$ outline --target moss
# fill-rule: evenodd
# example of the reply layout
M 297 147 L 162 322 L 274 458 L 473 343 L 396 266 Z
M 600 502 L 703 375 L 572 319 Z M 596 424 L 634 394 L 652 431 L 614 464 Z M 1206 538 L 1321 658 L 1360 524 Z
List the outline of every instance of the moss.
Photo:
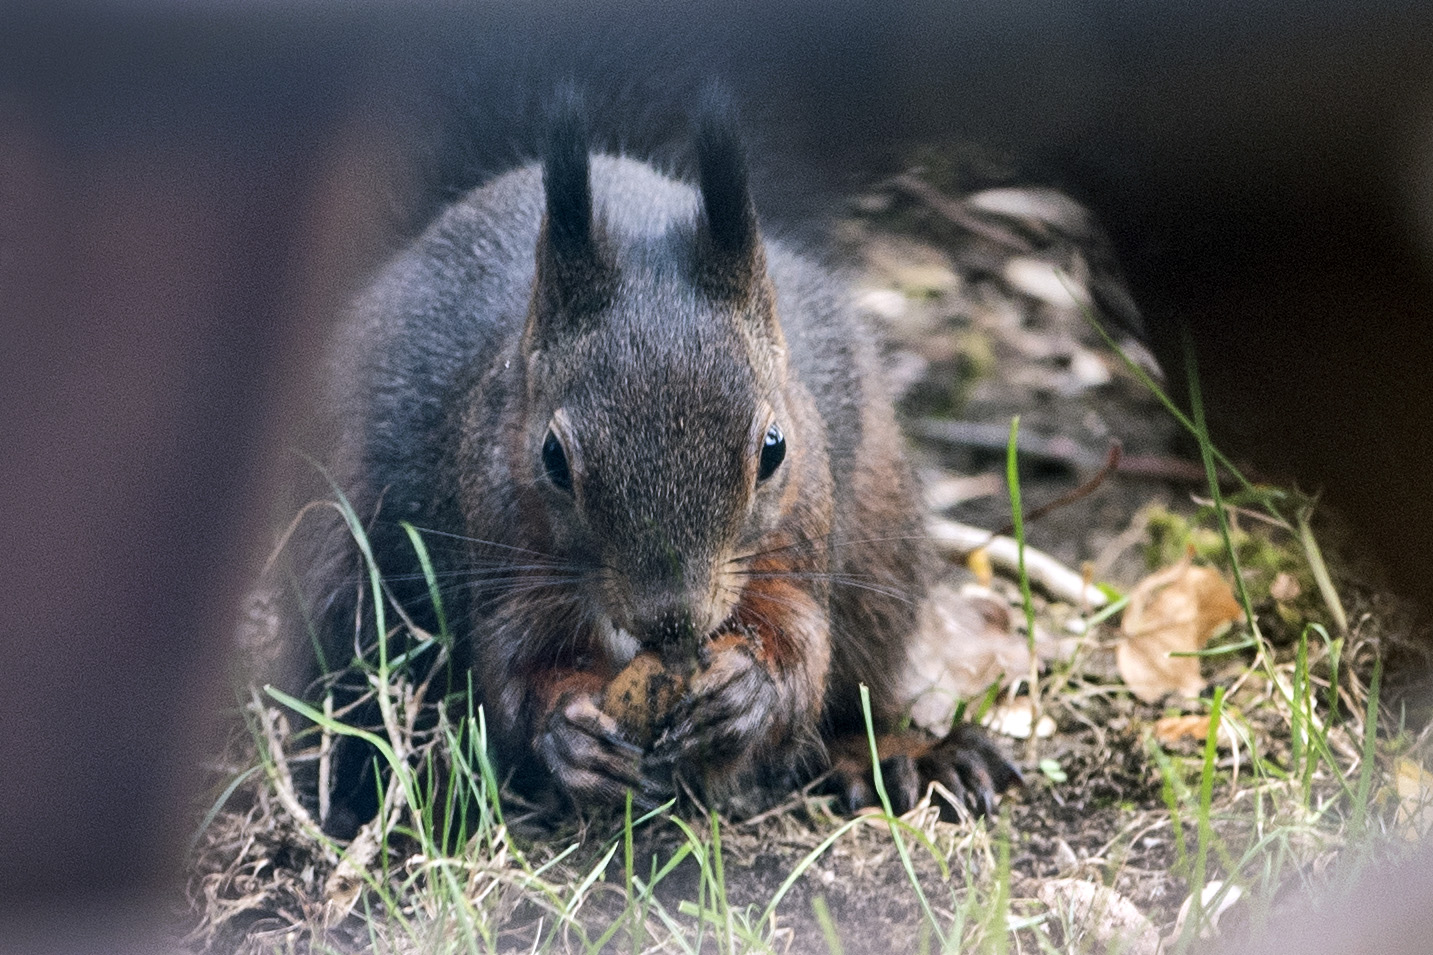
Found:
M 1231 539 L 1244 579 L 1256 608 L 1272 623 L 1277 620 L 1280 625 L 1269 634 L 1277 642 L 1294 638 L 1307 622 L 1327 622 L 1328 614 L 1297 538 L 1289 530 L 1261 522 L 1231 521 Z M 1190 518 L 1158 508 L 1150 514 L 1145 552 L 1146 564 L 1151 571 L 1174 563 L 1192 551 L 1195 562 L 1216 566 L 1228 574 L 1233 572 L 1222 537 L 1216 527 L 1212 511 L 1206 507 Z M 1283 574 L 1294 582 L 1296 595 L 1275 599 L 1270 590 Z

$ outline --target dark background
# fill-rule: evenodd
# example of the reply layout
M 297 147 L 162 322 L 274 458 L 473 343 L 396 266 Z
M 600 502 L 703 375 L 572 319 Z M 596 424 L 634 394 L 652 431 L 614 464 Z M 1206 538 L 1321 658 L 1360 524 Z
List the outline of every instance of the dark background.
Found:
M 1429 434 L 1433 252 L 1433 7 L 1425 3 L 962 2 L 588 3 L 563 2 L 380 9 L 346 4 L 147 4 L 11 6 L 0 12 L 0 545 L 5 560 L 0 616 L 0 949 L 151 950 L 193 816 L 194 769 L 205 753 L 207 717 L 232 700 L 224 672 L 237 601 L 261 558 L 277 477 L 299 432 L 326 321 L 385 249 L 419 226 L 444 197 L 526 150 L 537 105 L 559 78 L 591 88 L 596 125 L 619 144 L 660 150 L 680 127 L 681 108 L 711 74 L 725 79 L 750 117 L 762 208 L 810 222 L 845 191 L 900 169 L 918 143 L 976 148 L 1090 203 L 1111 234 L 1158 353 L 1178 375 L 1180 327 L 1190 328 L 1219 440 L 1266 471 L 1319 490 L 1363 530 L 1401 593 L 1433 598 L 1433 446 Z

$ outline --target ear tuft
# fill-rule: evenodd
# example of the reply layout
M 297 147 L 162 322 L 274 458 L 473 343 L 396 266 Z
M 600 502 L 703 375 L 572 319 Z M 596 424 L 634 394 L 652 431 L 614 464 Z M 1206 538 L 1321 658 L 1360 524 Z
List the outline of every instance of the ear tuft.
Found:
M 543 174 L 547 219 L 547 239 L 552 256 L 559 261 L 589 258 L 593 247 L 593 209 L 587 137 L 580 96 L 572 86 L 564 86 L 557 91 L 551 110 Z
M 753 256 L 759 245 L 757 221 L 749 187 L 749 179 L 744 148 L 739 134 L 735 111 L 728 96 L 714 89 L 707 92 L 696 130 L 696 152 L 706 231 L 715 252 L 726 257 L 747 258 Z
M 753 200 L 751 196 L 745 152 L 731 100 L 719 89 L 710 89 L 707 94 L 696 127 L 695 141 L 702 209 L 697 246 L 697 278 L 711 295 L 728 301 L 762 301 L 766 284 L 765 262 Z
M 613 269 L 603 245 L 600 226 L 595 220 L 587 135 L 581 98 L 571 85 L 558 88 L 549 110 L 547 144 L 542 173 L 545 202 L 545 213 L 536 251 L 536 278 L 529 336 L 531 343 L 549 343 L 580 328 L 588 315 L 603 307 L 610 297 Z

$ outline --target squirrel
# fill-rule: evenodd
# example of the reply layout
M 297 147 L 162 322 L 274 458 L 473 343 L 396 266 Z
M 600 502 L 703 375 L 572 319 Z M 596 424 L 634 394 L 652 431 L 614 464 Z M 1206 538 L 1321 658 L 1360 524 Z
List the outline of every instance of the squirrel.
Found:
M 543 160 L 501 174 L 451 205 L 361 294 L 341 344 L 337 480 L 358 514 L 372 516 L 369 543 L 394 599 L 421 621 L 432 605 L 404 521 L 428 540 L 437 580 L 458 582 L 444 597 L 498 760 L 520 792 L 557 795 L 576 807 L 621 803 L 628 791 L 647 806 L 685 786 L 724 806 L 758 782 L 785 787 L 832 769 L 849 809 L 875 801 L 860 687 L 866 686 L 896 809 L 912 806 L 927 782 L 938 780 L 979 814 L 1021 775 L 977 728 L 962 724 L 938 743 L 899 735 L 900 679 L 934 562 L 875 343 L 835 273 L 761 233 L 749 186 L 745 152 L 729 108 L 709 104 L 694 126 L 697 183 L 688 185 L 630 157 L 592 153 L 575 99 L 553 111 Z M 612 711 L 613 682 L 640 657 L 673 677 L 677 690 L 644 735 Z M 332 648 L 352 641 L 352 542 L 317 567 L 328 595 L 320 628 Z M 350 785 L 354 809 L 372 780 Z

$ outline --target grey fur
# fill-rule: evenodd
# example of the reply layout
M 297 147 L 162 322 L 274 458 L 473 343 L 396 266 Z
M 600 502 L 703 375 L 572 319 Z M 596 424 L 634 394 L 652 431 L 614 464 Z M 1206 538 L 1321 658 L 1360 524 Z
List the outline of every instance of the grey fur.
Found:
M 400 520 L 425 528 L 441 580 L 463 583 L 446 591 L 447 613 L 465 639 L 460 648 L 507 763 L 540 787 L 552 771 L 554 743 L 531 687 L 543 667 L 619 669 L 640 644 L 676 662 L 699 655 L 698 641 L 735 599 L 727 567 L 779 541 L 799 570 L 792 578 L 819 608 L 821 628 L 788 674 L 724 689 L 728 710 L 750 704 L 750 718 L 724 711 L 669 761 L 680 771 L 716 792 L 750 775 L 785 778 L 794 767 L 820 765 L 820 736 L 861 726 L 857 684 L 871 686 L 879 726 L 894 720 L 896 682 L 929 566 L 908 473 L 873 342 L 835 274 L 773 240 L 755 246 L 755 269 L 732 278 L 748 295 L 713 295 L 700 192 L 632 159 L 598 155 L 591 158 L 595 254 L 612 286 L 600 302 L 571 306 L 585 313 L 576 321 L 542 286 L 572 276 L 542 277 L 544 214 L 543 169 L 533 164 L 500 176 L 451 207 L 377 277 L 344 330 L 334 369 L 339 482 L 360 516 L 372 520 L 370 536 L 379 564 L 414 618 L 431 626 L 431 609 Z M 320 629 L 341 659 L 353 633 L 353 560 L 339 534 L 331 534 L 320 580 L 327 612 Z M 767 482 L 753 483 L 753 458 L 769 418 L 780 426 L 791 453 Z M 569 497 L 544 478 L 540 451 L 550 427 L 559 430 L 577 487 Z

